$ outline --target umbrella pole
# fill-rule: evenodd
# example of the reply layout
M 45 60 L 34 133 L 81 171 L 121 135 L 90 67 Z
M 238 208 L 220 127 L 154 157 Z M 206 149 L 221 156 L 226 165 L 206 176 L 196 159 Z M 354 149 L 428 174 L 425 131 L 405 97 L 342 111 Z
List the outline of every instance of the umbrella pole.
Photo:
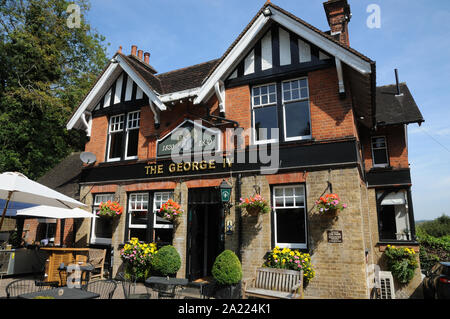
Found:
M 5 215 L 6 215 L 7 208 L 8 208 L 11 197 L 13 193 L 13 191 L 10 191 L 8 195 L 8 198 L 6 204 L 2 213 L 2 215 L 0 221 L 0 230 L 1 230 Z

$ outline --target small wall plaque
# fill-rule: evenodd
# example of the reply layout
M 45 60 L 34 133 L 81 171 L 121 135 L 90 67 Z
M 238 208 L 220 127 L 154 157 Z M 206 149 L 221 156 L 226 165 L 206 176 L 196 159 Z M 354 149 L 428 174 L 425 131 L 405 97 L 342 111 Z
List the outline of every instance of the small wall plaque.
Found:
M 342 231 L 340 230 L 329 230 L 328 229 L 327 234 L 328 243 L 341 243 L 343 242 L 343 238 Z

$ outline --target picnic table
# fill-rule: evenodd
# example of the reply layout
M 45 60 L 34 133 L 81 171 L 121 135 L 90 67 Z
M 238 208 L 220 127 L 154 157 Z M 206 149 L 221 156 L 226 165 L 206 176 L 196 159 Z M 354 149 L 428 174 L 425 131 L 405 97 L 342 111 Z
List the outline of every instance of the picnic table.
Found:
M 50 299 L 92 299 L 100 297 L 99 294 L 80 289 L 76 288 L 60 287 L 62 288 L 58 288 L 36 292 L 21 294 L 17 298 L 24 299 L 34 299 L 37 297 L 52 297 Z
M 161 277 L 157 276 L 153 276 L 145 280 L 145 285 L 150 287 L 158 292 L 158 298 L 160 299 L 171 298 L 175 298 L 175 290 L 177 286 L 184 286 L 188 284 L 188 279 L 183 278 Z

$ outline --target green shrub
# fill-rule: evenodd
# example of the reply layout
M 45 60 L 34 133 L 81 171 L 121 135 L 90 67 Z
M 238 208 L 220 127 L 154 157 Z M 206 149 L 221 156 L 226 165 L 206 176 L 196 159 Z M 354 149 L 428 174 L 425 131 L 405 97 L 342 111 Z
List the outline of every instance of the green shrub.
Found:
M 231 285 L 236 284 L 240 282 L 242 278 L 242 269 L 241 264 L 238 258 L 235 253 L 230 250 L 225 250 L 217 257 L 213 265 L 212 272 L 213 277 L 219 284 L 224 285 Z
M 179 254 L 177 250 L 171 245 L 167 245 L 158 250 L 158 251 L 154 256 L 152 262 L 152 269 L 159 274 L 164 276 L 173 275 L 177 273 L 181 266 L 181 259 Z
M 431 221 L 426 221 L 418 225 L 417 228 L 418 232 L 422 231 L 431 236 L 436 237 L 441 237 L 450 235 L 450 217 L 445 215 L 443 215 Z
M 397 248 L 394 246 L 388 245 L 386 251 L 385 249 L 385 254 L 387 258 L 389 269 L 392 273 L 393 277 L 397 279 L 400 283 L 405 284 L 409 283 L 414 276 L 415 269 L 419 266 L 416 259 L 416 255 L 413 249 L 405 248 Z

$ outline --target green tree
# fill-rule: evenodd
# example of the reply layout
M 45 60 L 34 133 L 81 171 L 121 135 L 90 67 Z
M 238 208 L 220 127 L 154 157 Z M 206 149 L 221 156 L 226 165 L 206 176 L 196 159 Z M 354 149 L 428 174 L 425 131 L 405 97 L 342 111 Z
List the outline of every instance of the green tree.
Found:
M 431 221 L 426 221 L 417 226 L 419 227 L 418 228 L 429 235 L 435 237 L 441 237 L 445 236 L 450 235 L 450 217 L 444 214 L 443 215 Z
M 37 179 L 72 152 L 83 149 L 86 138 L 84 132 L 74 130 L 66 131 L 65 126 L 69 118 L 106 64 L 107 60 L 106 55 L 105 38 L 92 29 L 84 17 L 90 6 L 86 0 L 71 1 L 57 0 L 0 0 L 0 171 L 19 171 L 33 179 Z M 70 28 L 67 23 L 68 17 L 73 12 L 66 12 L 70 3 L 76 3 L 80 9 L 80 27 Z

